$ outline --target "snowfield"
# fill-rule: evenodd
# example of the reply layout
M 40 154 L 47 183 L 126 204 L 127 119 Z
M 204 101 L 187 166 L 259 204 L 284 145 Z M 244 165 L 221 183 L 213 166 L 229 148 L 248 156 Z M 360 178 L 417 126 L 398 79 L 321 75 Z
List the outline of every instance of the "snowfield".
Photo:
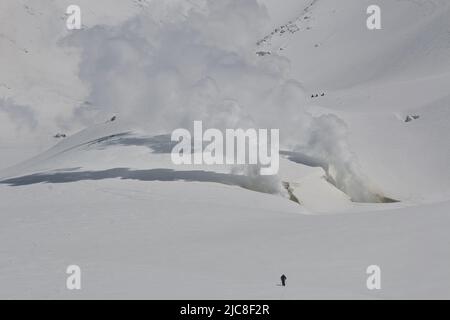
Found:
M 377 0 L 382 12 L 382 30 L 369 31 L 366 27 L 366 9 L 371 1 L 285 0 L 210 1 L 110 0 L 78 1 L 83 13 L 83 30 L 65 30 L 65 10 L 71 1 L 9 0 L 0 3 L 0 216 L 0 299 L 81 299 L 106 298 L 169 299 L 450 299 L 450 4 L 443 0 L 399 1 Z M 174 165 L 171 160 L 171 131 L 179 127 L 189 128 L 194 120 L 203 120 L 209 128 L 279 128 L 281 146 L 279 175 L 261 177 L 252 166 L 212 165 Z M 66 267 L 77 264 L 82 269 L 82 290 L 66 289 Z M 366 268 L 372 264 L 381 267 L 381 290 L 368 290 Z M 287 275 L 287 287 L 280 287 L 279 275 Z

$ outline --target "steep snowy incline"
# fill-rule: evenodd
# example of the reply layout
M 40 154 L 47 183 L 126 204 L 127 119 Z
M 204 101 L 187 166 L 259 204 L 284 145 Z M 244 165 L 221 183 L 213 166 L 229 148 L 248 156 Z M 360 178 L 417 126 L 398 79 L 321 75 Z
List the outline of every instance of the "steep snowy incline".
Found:
M 366 9 L 372 3 L 368 1 L 343 1 L 320 0 L 299 2 L 303 9 L 296 19 L 292 19 L 291 13 L 285 12 L 284 23 L 277 13 L 273 26 L 277 31 L 267 37 L 267 41 L 260 43 L 257 50 L 270 51 L 274 54 L 288 57 L 292 67 L 291 74 L 305 85 L 310 97 L 308 110 L 315 114 L 335 114 L 346 122 L 351 149 L 356 154 L 363 171 L 385 192 L 396 199 L 421 202 L 427 199 L 447 199 L 450 195 L 450 171 L 447 166 L 450 155 L 450 144 L 446 137 L 450 136 L 450 107 L 448 98 L 450 83 L 450 44 L 449 40 L 450 20 L 450 7 L 448 1 L 377 1 L 381 9 L 382 30 L 369 31 L 366 27 Z M 276 1 L 264 0 L 269 8 L 276 5 Z M 419 119 L 412 122 L 404 122 L 413 116 Z
M 92 105 L 87 97 L 91 88 L 79 78 L 80 51 L 62 44 L 63 39 L 78 31 L 82 32 L 98 26 L 110 27 L 124 22 L 139 14 L 144 13 L 161 21 L 175 21 L 183 17 L 183 13 L 202 1 L 198 0 L 141 0 L 80 0 L 75 3 L 81 8 L 82 18 L 82 30 L 68 30 L 65 23 L 68 18 L 67 7 L 74 4 L 72 0 L 7 0 L 0 2 L 0 124 L 0 151 L 5 154 L 0 158 L 0 168 L 8 167 L 46 150 L 54 144 L 53 135 L 57 132 L 73 133 L 103 119 L 104 115 L 97 116 L 99 106 Z M 81 119 L 78 113 L 88 108 L 86 119 Z
M 412 1 L 401 1 L 381 0 L 376 3 L 381 8 L 382 29 L 373 31 L 366 28 L 367 10 L 372 1 L 351 0 L 340 2 L 332 0 L 312 0 L 297 2 L 303 8 L 294 20 L 291 11 L 284 11 L 284 23 L 278 12 L 272 21 L 274 34 L 269 33 L 267 42 L 261 43 L 261 48 L 289 58 L 291 62 L 293 77 L 299 79 L 311 90 L 329 90 L 345 88 L 369 82 L 383 83 L 450 72 L 450 44 L 448 40 L 450 5 L 446 0 Z M 278 3 L 272 0 L 259 0 L 271 7 Z
M 376 210 L 376 205 L 352 203 L 351 197 L 329 182 L 326 171 L 317 164 L 300 162 L 289 156 L 282 155 L 278 176 L 260 176 L 249 166 L 225 165 L 176 165 L 172 162 L 170 154 L 175 143 L 170 140 L 170 135 L 153 135 L 137 129 L 134 124 L 117 120 L 99 124 L 65 139 L 47 151 L 20 164 L 0 171 L 0 184 L 15 186 L 35 185 L 41 183 L 71 183 L 81 181 L 90 181 L 119 178 L 123 180 L 157 181 L 209 182 L 251 190 L 277 196 L 296 202 L 300 212 L 318 213 L 323 212 L 333 213 L 351 210 Z M 384 205 L 385 210 L 393 206 Z

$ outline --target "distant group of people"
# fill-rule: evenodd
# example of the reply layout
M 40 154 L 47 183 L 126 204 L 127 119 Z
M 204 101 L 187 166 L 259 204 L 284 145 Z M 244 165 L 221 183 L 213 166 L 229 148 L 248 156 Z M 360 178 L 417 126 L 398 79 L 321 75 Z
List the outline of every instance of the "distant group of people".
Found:
M 319 94 L 313 94 L 312 93 L 311 98 L 315 98 L 319 97 Z M 320 96 L 323 97 L 325 96 L 325 93 L 321 93 Z
M 405 119 L 405 122 L 411 122 L 411 121 L 419 119 L 421 117 L 418 115 L 407 115 Z
M 66 138 L 68 136 L 64 133 L 58 133 L 53 136 L 53 137 L 58 139 L 62 138 Z M 114 116 L 109 119 L 106 123 L 111 122 L 112 122 L 116 121 L 117 117 L 115 114 Z

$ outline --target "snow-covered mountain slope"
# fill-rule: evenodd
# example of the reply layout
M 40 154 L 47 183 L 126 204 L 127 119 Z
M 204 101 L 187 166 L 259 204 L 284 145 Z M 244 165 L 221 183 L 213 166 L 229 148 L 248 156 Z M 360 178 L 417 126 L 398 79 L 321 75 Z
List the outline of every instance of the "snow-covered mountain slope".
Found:
M 353 0 L 338 2 L 330 0 L 293 1 L 287 8 L 298 8 L 296 17 L 291 10 L 283 19 L 278 16 L 272 21 L 273 29 L 266 35 L 267 39 L 259 44 L 261 48 L 290 58 L 293 75 L 313 90 L 327 90 L 371 83 L 384 83 L 396 80 L 406 80 L 450 72 L 448 32 L 450 25 L 448 18 L 450 7 L 447 0 L 401 1 L 382 0 L 375 3 L 381 8 L 382 29 L 373 31 L 366 28 L 366 9 L 373 3 L 369 1 Z M 285 8 L 270 0 L 259 0 L 271 7 Z
M 290 58 L 292 75 L 302 81 L 310 97 L 310 110 L 316 114 L 333 113 L 344 119 L 349 129 L 349 138 L 352 150 L 356 153 L 363 170 L 386 193 L 394 198 L 416 200 L 430 198 L 447 198 L 449 194 L 450 171 L 447 166 L 450 155 L 450 145 L 445 137 L 450 136 L 450 106 L 448 102 L 450 75 L 449 49 L 450 9 L 448 1 L 377 1 L 381 9 L 382 30 L 369 31 L 365 26 L 366 10 L 371 1 L 349 1 L 341 2 L 321 0 L 300 2 L 303 9 L 297 17 L 286 17 L 284 23 L 278 16 L 274 19 L 272 32 L 267 34 L 259 44 L 259 49 Z M 420 120 L 409 123 L 404 123 L 408 116 L 418 115 Z M 265 0 L 269 7 L 276 6 L 276 1 Z
M 65 30 L 65 9 L 72 1 L 8 0 L 0 3 L 0 153 L 0 230 L 0 298 L 250 298 L 286 299 L 303 298 L 449 298 L 450 192 L 450 119 L 449 2 L 443 0 L 377 1 L 382 11 L 382 30 L 369 31 L 366 27 L 366 8 L 372 1 L 297 0 L 195 1 L 79 0 L 83 16 L 83 30 Z M 169 158 L 173 144 L 167 135 L 176 127 L 187 126 L 194 120 L 202 120 L 211 127 L 279 127 L 282 147 L 279 175 L 264 177 L 245 167 L 196 165 L 176 166 Z M 70 264 L 78 264 L 83 270 L 83 290 L 75 292 L 65 289 L 66 268 Z M 366 289 L 366 266 L 378 264 L 382 271 L 382 291 Z M 288 275 L 288 287 L 276 286 L 281 273 Z M 63 131 L 69 137 L 56 141 L 52 135 Z M 118 121 L 105 121 L 116 113 Z
M 170 135 L 149 135 L 135 129 L 133 124 L 117 120 L 96 125 L 62 141 L 47 151 L 24 162 L 0 172 L 0 183 L 13 186 L 33 185 L 40 183 L 66 183 L 88 180 L 98 180 L 115 178 L 146 181 L 174 181 L 209 182 L 238 187 L 281 197 L 296 202 L 299 206 L 299 212 L 334 212 L 355 209 L 356 204 L 352 203 L 351 198 L 328 181 L 327 174 L 322 167 L 296 161 L 290 154 L 281 158 L 279 174 L 275 176 L 261 176 L 249 167 L 233 165 L 175 165 L 171 159 L 171 152 L 175 144 L 170 139 Z M 357 208 L 365 207 L 369 210 L 374 206 L 359 204 Z

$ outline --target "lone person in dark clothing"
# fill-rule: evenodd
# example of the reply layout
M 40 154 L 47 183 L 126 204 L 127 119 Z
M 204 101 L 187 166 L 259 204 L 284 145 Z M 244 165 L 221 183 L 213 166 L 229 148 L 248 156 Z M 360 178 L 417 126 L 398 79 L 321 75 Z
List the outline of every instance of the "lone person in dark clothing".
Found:
M 281 279 L 281 283 L 283 287 L 284 286 L 286 285 L 286 281 L 287 277 L 283 274 L 280 279 Z

